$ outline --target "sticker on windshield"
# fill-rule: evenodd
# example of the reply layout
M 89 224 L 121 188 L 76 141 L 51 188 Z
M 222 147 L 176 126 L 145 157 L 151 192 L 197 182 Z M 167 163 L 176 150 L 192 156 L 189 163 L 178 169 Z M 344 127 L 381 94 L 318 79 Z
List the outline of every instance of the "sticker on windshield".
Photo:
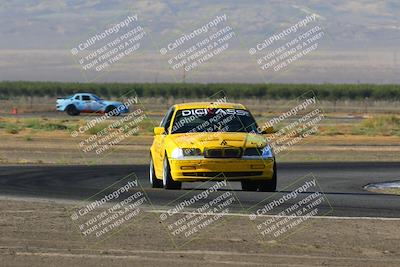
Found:
M 250 116 L 249 112 L 245 110 L 241 109 L 220 109 L 222 108 L 214 109 L 201 108 L 199 109 L 194 109 L 182 110 L 182 116 L 190 116 L 209 115 L 213 114 L 217 115 L 219 114 L 228 115 L 249 116 Z

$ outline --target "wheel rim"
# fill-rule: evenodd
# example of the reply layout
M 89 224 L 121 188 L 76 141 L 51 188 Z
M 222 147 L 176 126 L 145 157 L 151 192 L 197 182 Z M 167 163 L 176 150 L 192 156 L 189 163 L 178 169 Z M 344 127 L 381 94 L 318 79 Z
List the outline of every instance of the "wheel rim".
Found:
M 69 109 L 69 113 L 68 111 L 69 115 L 76 115 L 77 114 L 77 110 L 75 106 L 71 106 Z
M 149 178 L 151 184 L 153 185 L 153 174 L 154 176 L 153 169 L 153 162 L 151 158 L 150 163 Z
M 163 166 L 164 164 L 163 169 L 163 186 L 165 187 L 167 183 L 166 170 L 166 165 L 167 167 L 166 162 L 164 159 L 164 163 Z

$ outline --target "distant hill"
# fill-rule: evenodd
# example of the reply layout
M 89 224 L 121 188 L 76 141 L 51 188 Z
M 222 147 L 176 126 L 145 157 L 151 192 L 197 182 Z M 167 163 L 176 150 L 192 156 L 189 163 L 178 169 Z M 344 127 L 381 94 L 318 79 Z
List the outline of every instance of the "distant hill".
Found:
M 71 59 L 70 49 L 93 34 L 117 23 L 128 15 L 137 14 L 149 37 L 144 39 L 136 59 L 128 60 L 120 64 L 105 76 L 98 78 L 99 81 L 125 81 L 129 82 L 158 81 L 174 82 L 180 79 L 181 73 L 171 73 L 158 51 L 159 47 L 204 24 L 217 15 L 225 14 L 229 17 L 227 24 L 231 25 L 238 37 L 229 47 L 230 55 L 226 54 L 192 75 L 187 76 L 188 81 L 197 82 L 229 81 L 242 82 L 262 82 L 266 80 L 285 82 L 359 82 L 394 83 L 400 81 L 399 69 L 397 63 L 397 53 L 400 42 L 400 0 L 384 0 L 380 1 L 366 0 L 361 1 L 335 0 L 318 1 L 312 0 L 292 1 L 232 0 L 228 1 L 206 0 L 199 1 L 185 0 L 154 1 L 98 0 L 85 1 L 79 0 L 2 0 L 0 6 L 0 80 L 45 80 L 78 81 L 92 80 L 82 76 L 80 69 Z M 321 46 L 319 51 L 293 68 L 291 73 L 274 77 L 261 77 L 253 61 L 249 60 L 247 50 L 272 34 L 282 30 L 310 14 L 317 14 L 318 24 L 322 26 L 327 35 L 326 43 Z

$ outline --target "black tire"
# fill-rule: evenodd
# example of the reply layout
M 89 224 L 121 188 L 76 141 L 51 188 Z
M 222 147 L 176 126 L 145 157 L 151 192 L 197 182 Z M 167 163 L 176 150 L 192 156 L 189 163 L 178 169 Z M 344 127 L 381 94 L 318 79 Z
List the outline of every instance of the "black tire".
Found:
M 170 170 L 170 167 L 167 156 L 166 155 L 164 160 L 163 167 L 163 187 L 166 189 L 175 189 L 180 190 L 182 186 L 182 183 L 180 182 L 174 181 L 172 178 Z
M 115 106 L 111 105 L 109 106 L 107 106 L 105 110 L 105 111 L 107 114 L 115 110 L 116 108 Z M 118 116 L 120 115 L 119 111 L 118 113 L 113 113 L 112 117 L 113 116 Z
M 68 107 L 67 105 L 66 111 L 68 115 L 72 116 L 76 116 L 80 114 L 79 110 L 74 106 L 76 105 L 69 105 Z
M 260 181 L 259 183 L 259 187 L 258 188 L 260 192 L 274 192 L 276 191 L 277 183 L 277 173 L 276 164 L 274 161 L 273 170 L 273 176 L 271 180 Z
M 152 187 L 153 188 L 162 188 L 163 186 L 163 184 L 162 180 L 156 178 L 153 162 L 152 156 L 150 156 L 149 173 L 149 180 Z
M 242 190 L 247 191 L 257 191 L 258 187 L 258 181 L 244 180 L 245 181 L 241 181 Z

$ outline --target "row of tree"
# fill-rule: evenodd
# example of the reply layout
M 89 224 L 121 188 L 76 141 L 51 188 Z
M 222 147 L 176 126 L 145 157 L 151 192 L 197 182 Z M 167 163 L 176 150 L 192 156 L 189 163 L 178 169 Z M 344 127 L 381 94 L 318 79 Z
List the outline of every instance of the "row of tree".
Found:
M 127 93 L 135 92 L 140 97 L 164 97 L 187 98 L 205 98 L 222 91 L 230 98 L 237 98 L 292 99 L 311 91 L 321 100 L 342 100 L 347 99 L 354 100 L 358 99 L 385 100 L 395 101 L 400 100 L 400 85 L 394 84 L 386 84 L 382 85 L 374 84 L 244 84 L 226 83 L 204 84 L 168 83 L 72 83 L 50 82 L 5 81 L 0 82 L 0 99 L 7 99 L 22 96 L 39 96 L 60 97 L 78 92 L 89 92 L 94 93 L 102 97 L 120 97 Z

